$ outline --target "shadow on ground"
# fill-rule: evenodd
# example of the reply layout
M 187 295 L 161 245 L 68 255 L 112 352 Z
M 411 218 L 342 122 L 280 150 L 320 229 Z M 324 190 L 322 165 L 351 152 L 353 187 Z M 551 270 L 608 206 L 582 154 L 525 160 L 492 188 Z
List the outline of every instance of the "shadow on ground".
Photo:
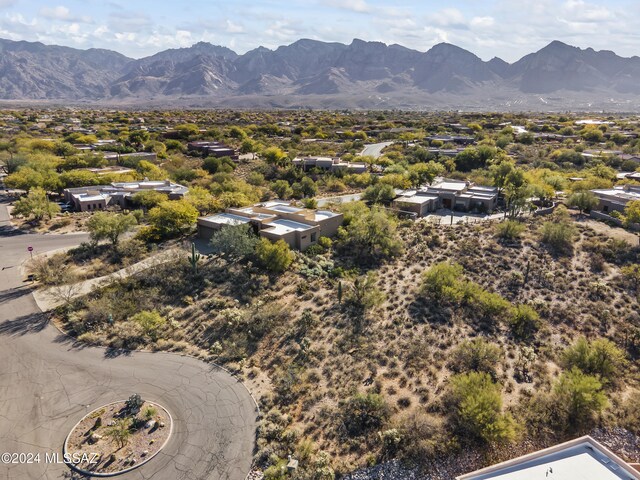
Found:
M 11 320 L 8 320 L 0 323 L 0 335 L 7 335 L 11 336 L 37 333 L 41 331 L 46 327 L 48 320 L 46 315 L 42 313 L 31 313 L 33 314 L 24 315 Z

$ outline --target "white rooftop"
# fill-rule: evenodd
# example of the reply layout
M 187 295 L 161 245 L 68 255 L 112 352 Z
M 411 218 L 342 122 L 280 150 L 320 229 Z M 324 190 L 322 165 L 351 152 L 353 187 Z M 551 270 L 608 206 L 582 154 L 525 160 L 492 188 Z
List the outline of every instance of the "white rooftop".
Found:
M 458 480 L 635 480 L 640 479 L 640 474 L 614 454 L 589 437 L 583 437 L 558 446 L 509 461 L 459 477 Z
M 447 181 L 443 181 L 438 183 L 431 186 L 431 187 L 436 189 L 451 190 L 459 191 L 467 187 L 467 183 L 463 182 Z
M 294 221 L 285 219 L 280 219 L 270 222 L 265 230 L 268 230 L 268 232 L 278 235 L 283 235 L 289 233 L 293 231 L 303 231 L 314 228 L 314 226 L 309 225 Z
M 324 210 L 317 210 L 315 213 L 315 221 L 321 221 L 327 219 L 332 218 L 338 215 L 339 214 L 330 211 Z
M 437 200 L 438 198 L 437 196 L 427 195 L 413 195 L 411 196 L 402 196 L 396 199 L 396 202 L 403 203 L 407 203 L 422 204 L 427 203 L 430 201 Z
M 227 213 L 220 213 L 210 216 L 201 218 L 202 221 L 207 222 L 226 225 L 238 225 L 245 224 L 250 222 L 249 218 L 238 215 Z

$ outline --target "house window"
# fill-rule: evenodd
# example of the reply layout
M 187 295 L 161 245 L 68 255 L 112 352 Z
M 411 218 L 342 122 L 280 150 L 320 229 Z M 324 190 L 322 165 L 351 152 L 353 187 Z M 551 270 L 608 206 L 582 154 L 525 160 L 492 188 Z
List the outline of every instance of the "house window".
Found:
M 311 242 L 315 242 L 316 241 L 316 237 L 317 235 L 315 232 L 311 234 Z
M 604 205 L 603 207 L 603 211 L 606 212 L 608 212 L 609 208 L 609 206 L 608 205 Z

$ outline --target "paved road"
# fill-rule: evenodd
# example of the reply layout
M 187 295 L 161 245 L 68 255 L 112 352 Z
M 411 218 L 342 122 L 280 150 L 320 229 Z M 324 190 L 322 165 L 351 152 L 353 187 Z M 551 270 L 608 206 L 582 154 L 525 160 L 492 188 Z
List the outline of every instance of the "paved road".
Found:
M 60 452 L 66 434 L 83 415 L 101 405 L 126 398 L 132 393 L 140 393 L 143 398 L 163 404 L 174 417 L 174 434 L 162 452 L 147 464 L 118 478 L 166 480 L 218 479 L 243 480 L 250 469 L 256 426 L 255 404 L 244 386 L 221 369 L 191 358 L 163 353 L 136 353 L 118 355 L 104 349 L 84 346 L 59 333 L 37 309 L 29 288 L 19 276 L 18 267 L 27 257 L 26 246 L 31 244 L 37 252 L 70 246 L 84 240 L 84 235 L 40 235 L 20 234 L 9 227 L 5 206 L 0 204 L 0 376 L 0 452 L 45 453 Z M 48 464 L 0 465 L 0 480 L 79 478 L 64 465 Z
M 383 142 L 374 144 L 366 145 L 362 152 L 359 154 L 362 156 L 371 156 L 375 158 L 379 158 L 382 154 L 382 150 L 386 147 L 394 143 L 392 140 L 387 142 Z

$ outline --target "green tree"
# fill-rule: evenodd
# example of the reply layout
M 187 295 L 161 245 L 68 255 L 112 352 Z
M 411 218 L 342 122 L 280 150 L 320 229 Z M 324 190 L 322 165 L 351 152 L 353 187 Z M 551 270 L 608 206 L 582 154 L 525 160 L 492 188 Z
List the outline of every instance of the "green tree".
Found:
M 589 211 L 597 206 L 599 202 L 598 198 L 590 191 L 582 191 L 571 194 L 567 200 L 567 205 L 578 208 L 581 216 L 583 212 Z
M 623 373 L 626 362 L 625 353 L 612 342 L 606 339 L 597 339 L 590 342 L 585 338 L 581 337 L 571 346 L 565 350 L 562 357 L 563 365 L 568 369 L 576 368 L 586 374 L 597 376 L 603 384 L 608 384 L 615 383 Z
M 102 183 L 102 179 L 96 174 L 87 170 L 73 170 L 62 173 L 59 178 L 63 188 L 72 188 L 76 187 L 100 185 Z
M 461 433 L 488 444 L 511 442 L 515 437 L 515 423 L 511 415 L 502 413 L 502 398 L 500 386 L 493 382 L 489 373 L 471 372 L 464 374 L 460 374 L 451 378 L 451 385 L 450 398 L 454 407 L 453 420 L 454 424 Z
M 636 292 L 640 292 L 640 264 L 631 264 L 621 268 L 621 273 L 625 279 L 627 279 L 634 288 Z
M 209 243 L 212 249 L 212 253 L 232 262 L 243 260 L 252 256 L 255 252 L 259 240 L 249 225 L 230 225 L 222 228 L 214 233 L 211 238 Z
M 266 162 L 277 167 L 285 167 L 288 163 L 288 159 L 285 152 L 277 147 L 270 147 L 265 149 L 262 154 Z
M 498 190 L 498 194 L 500 195 L 507 181 L 509 174 L 513 171 L 514 167 L 514 163 L 509 160 L 504 160 L 499 163 L 491 165 L 489 168 L 489 170 L 493 180 L 493 184 Z
M 49 201 L 45 190 L 39 187 L 35 187 L 30 190 L 26 197 L 23 197 L 15 203 L 12 215 L 16 216 L 21 215 L 27 218 L 32 218 L 39 223 L 45 217 L 50 219 L 60 211 L 60 207 L 55 203 Z
M 376 204 L 384 204 L 389 205 L 396 196 L 395 190 L 393 186 L 389 184 L 379 182 L 377 184 L 369 186 L 363 193 L 361 198 L 365 201 Z
M 175 126 L 175 129 L 179 137 L 183 139 L 189 139 L 196 136 L 200 134 L 200 131 L 198 126 L 194 124 L 183 124 Z
M 600 413 L 606 406 L 608 402 L 606 396 L 602 391 L 602 385 L 598 378 L 584 373 L 577 368 L 573 368 L 568 372 L 563 373 L 556 383 L 553 389 L 555 405 L 563 415 L 565 420 L 565 424 L 571 428 L 579 428 L 590 424 L 596 415 Z
M 276 195 L 280 199 L 287 199 L 291 197 L 294 193 L 294 191 L 286 180 L 276 180 L 271 186 L 271 188 Z
M 282 239 L 274 243 L 265 238 L 261 238 L 256 247 L 256 255 L 258 260 L 266 270 L 276 273 L 284 272 L 291 264 L 295 257 L 288 244 Z
M 119 214 L 107 212 L 95 212 L 87 222 L 87 226 L 91 241 L 96 243 L 102 240 L 106 240 L 110 241 L 114 249 L 117 247 L 120 236 L 133 228 L 137 223 L 136 217 L 132 214 Z
M 165 318 L 161 316 L 159 312 L 155 310 L 151 311 L 140 311 L 131 317 L 130 321 L 140 326 L 144 334 L 152 340 L 157 340 L 160 330 L 165 326 L 167 322 Z
M 409 178 L 412 186 L 417 187 L 426 184 L 431 184 L 436 177 L 445 173 L 446 169 L 441 163 L 437 163 L 433 161 L 430 161 L 426 163 L 417 163 L 409 166 L 408 169 Z
M 255 159 L 255 153 L 256 153 L 258 149 L 258 145 L 252 140 L 247 138 L 243 140 L 240 148 L 240 152 L 243 154 L 251 153 L 252 155 L 252 159 Z
M 201 215 L 207 214 L 217 210 L 220 208 L 219 202 L 214 198 L 210 191 L 202 187 L 195 186 L 189 188 L 188 194 L 185 196 L 186 201 L 195 207 Z
M 161 203 L 168 200 L 168 196 L 164 193 L 153 190 L 143 190 L 135 193 L 132 197 L 132 202 L 136 205 L 148 210 L 159 205 Z
M 459 283 L 464 271 L 462 266 L 456 263 L 442 262 L 432 266 L 422 274 L 421 291 L 429 297 L 439 302 L 459 300 L 461 297 L 460 287 Z
M 632 200 L 626 204 L 624 211 L 624 216 L 626 226 L 633 223 L 640 223 L 640 200 Z
M 151 209 L 148 215 L 149 223 L 158 234 L 164 237 L 169 237 L 177 235 L 181 235 L 196 222 L 198 215 L 198 210 L 192 205 L 183 199 L 173 201 L 169 200 L 161 202 L 159 205 Z
M 387 257 L 399 255 L 403 249 L 402 242 L 397 232 L 397 223 L 396 219 L 386 212 L 376 207 L 369 209 L 365 206 L 362 210 L 362 214 L 354 217 L 350 217 L 349 222 L 345 229 L 346 234 L 341 235 L 345 238 L 346 243 L 355 248 L 359 258 L 380 256 Z M 352 205 L 346 208 L 354 208 Z

